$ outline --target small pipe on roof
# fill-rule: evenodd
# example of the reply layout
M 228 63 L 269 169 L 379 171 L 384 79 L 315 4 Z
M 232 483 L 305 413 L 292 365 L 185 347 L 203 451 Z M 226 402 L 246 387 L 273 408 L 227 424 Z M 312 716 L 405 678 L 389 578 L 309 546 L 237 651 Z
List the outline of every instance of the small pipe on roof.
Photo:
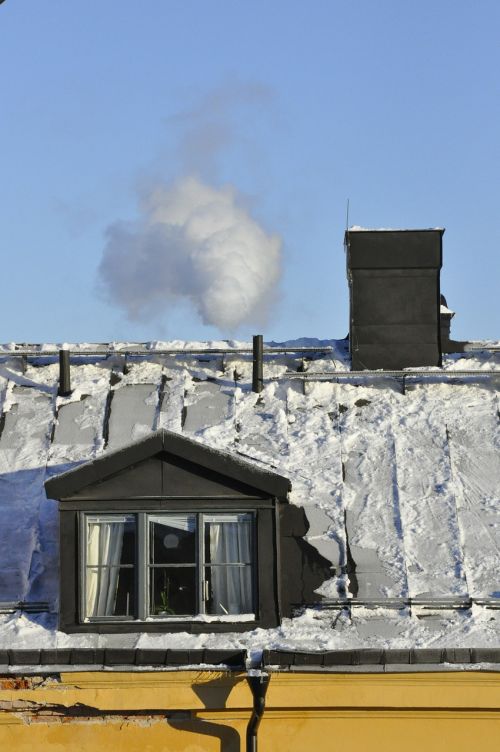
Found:
M 70 369 L 70 353 L 68 349 L 59 349 L 59 381 L 58 396 L 68 396 L 71 392 Z
M 257 752 L 258 747 L 257 738 L 257 733 L 265 708 L 265 699 L 270 680 L 270 675 L 265 673 L 260 672 L 255 674 L 248 674 L 246 678 L 252 692 L 253 698 L 253 710 L 247 727 L 246 740 L 246 752 Z
M 252 392 L 260 393 L 263 389 L 263 335 L 253 335 L 253 364 L 252 387 Z

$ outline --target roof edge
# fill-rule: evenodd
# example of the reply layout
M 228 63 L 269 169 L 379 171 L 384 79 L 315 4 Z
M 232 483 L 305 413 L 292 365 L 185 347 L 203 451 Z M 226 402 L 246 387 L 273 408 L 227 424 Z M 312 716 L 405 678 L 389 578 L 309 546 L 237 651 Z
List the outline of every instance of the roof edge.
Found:
M 139 667 L 177 668 L 202 665 L 222 667 L 239 670 L 245 668 L 246 651 L 235 649 L 189 649 L 95 648 L 57 648 L 53 649 L 0 649 L 0 666 L 10 666 L 35 668 L 41 666 L 67 666 L 69 670 L 74 670 L 74 666 Z
M 262 661 L 264 667 L 273 666 L 290 670 L 302 670 L 307 671 L 308 668 L 328 670 L 367 666 L 405 666 L 409 667 L 450 664 L 473 665 L 485 663 L 500 664 L 500 648 L 422 648 L 400 649 L 382 649 L 363 648 L 323 651 L 264 650 Z
M 400 671 L 454 670 L 464 666 L 473 668 L 487 664 L 500 668 L 500 648 L 447 648 L 379 649 L 363 648 L 326 651 L 306 651 L 264 650 L 260 667 L 265 670 L 284 670 L 306 672 L 339 672 L 388 670 L 388 666 Z M 58 670 L 74 670 L 75 666 L 92 668 L 99 667 L 122 669 L 133 667 L 137 670 L 150 668 L 183 669 L 187 667 L 213 666 L 242 671 L 248 665 L 249 655 L 245 649 L 205 649 L 83 648 L 65 648 L 43 649 L 0 649 L 0 667 L 28 668 L 30 672 L 43 671 L 42 667 L 57 666 Z

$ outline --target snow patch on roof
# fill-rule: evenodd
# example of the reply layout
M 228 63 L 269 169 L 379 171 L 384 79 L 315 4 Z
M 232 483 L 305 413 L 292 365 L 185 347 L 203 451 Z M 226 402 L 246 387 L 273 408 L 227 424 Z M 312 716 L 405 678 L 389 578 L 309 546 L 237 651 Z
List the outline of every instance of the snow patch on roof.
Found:
M 348 227 L 348 232 L 416 232 L 437 231 L 444 232 L 445 228 L 441 227 L 427 228 L 418 228 L 414 229 L 404 228 L 393 228 L 385 227 L 371 228 L 355 225 Z

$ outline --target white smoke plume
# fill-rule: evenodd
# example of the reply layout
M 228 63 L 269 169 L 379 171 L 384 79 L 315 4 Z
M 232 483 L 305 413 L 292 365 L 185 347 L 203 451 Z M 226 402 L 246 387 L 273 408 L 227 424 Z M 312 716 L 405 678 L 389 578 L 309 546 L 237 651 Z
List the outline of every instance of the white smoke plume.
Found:
M 181 300 L 188 300 L 205 325 L 213 325 L 223 332 L 233 331 L 243 323 L 264 323 L 280 276 L 282 242 L 280 236 L 268 234 L 239 202 L 235 188 L 231 186 L 217 188 L 206 184 L 196 177 L 185 177 L 169 186 L 161 185 L 148 192 L 142 202 L 140 219 L 134 223 L 117 222 L 107 227 L 107 240 L 99 270 L 101 283 L 108 298 L 124 310 L 130 320 L 148 320 L 162 316 L 170 306 Z

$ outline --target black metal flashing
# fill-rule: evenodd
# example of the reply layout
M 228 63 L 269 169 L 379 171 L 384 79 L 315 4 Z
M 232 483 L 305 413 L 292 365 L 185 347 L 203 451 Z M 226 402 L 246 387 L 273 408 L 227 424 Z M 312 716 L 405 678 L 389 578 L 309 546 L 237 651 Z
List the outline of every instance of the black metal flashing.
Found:
M 110 648 L 102 649 L 74 648 L 72 649 L 22 649 L 0 650 L 0 666 L 48 666 L 52 665 L 63 666 L 110 666 L 171 667 L 194 666 L 214 666 L 227 667 L 233 670 L 241 670 L 245 668 L 246 650 L 236 650 L 197 649 L 187 650 L 169 649 L 165 650 L 151 649 L 126 649 Z
M 431 648 L 429 649 L 360 649 L 308 652 L 277 650 L 267 650 L 263 652 L 262 664 L 265 668 L 276 666 L 282 669 L 290 669 L 308 667 L 329 669 L 355 666 L 412 665 L 469 664 L 488 663 L 500 663 L 500 648 Z
M 189 438 L 166 430 L 160 429 L 144 438 L 125 447 L 104 454 L 100 457 L 65 473 L 46 481 L 45 486 L 47 497 L 54 499 L 66 498 L 85 487 L 98 482 L 125 469 L 130 466 L 164 451 L 170 454 L 250 486 L 270 496 L 278 497 L 281 501 L 287 501 L 287 495 L 291 488 L 291 483 L 287 478 L 263 469 L 232 455 L 215 450 Z

